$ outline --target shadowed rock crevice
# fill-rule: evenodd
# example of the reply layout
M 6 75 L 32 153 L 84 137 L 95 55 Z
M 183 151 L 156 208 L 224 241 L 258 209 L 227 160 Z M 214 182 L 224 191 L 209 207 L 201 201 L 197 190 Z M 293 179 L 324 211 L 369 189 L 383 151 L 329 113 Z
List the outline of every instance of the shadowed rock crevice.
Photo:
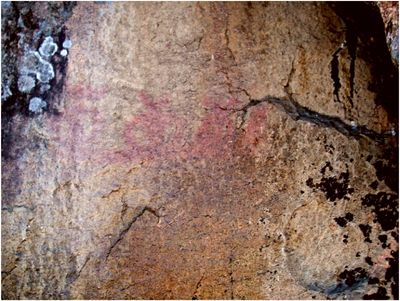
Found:
M 260 99 L 251 99 L 250 102 L 240 109 L 245 116 L 249 109 L 262 103 L 270 103 L 280 108 L 294 120 L 298 121 L 299 120 L 305 121 L 322 127 L 331 128 L 346 136 L 357 138 L 366 137 L 379 143 L 384 143 L 385 139 L 393 136 L 395 134 L 391 132 L 382 133 L 378 133 L 363 126 L 354 126 L 345 122 L 340 117 L 331 116 L 316 112 L 301 105 L 292 99 L 279 98 L 272 96 L 266 96 Z

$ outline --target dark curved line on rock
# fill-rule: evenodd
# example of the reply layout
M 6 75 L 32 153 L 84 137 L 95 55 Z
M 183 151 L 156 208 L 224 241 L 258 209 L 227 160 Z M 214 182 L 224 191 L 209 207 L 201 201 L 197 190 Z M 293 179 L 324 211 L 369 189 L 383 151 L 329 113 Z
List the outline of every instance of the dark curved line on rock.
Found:
M 364 126 L 353 126 L 348 124 L 338 117 L 334 116 L 331 116 L 311 110 L 301 105 L 292 99 L 288 99 L 271 96 L 266 96 L 260 99 L 251 99 L 250 102 L 237 111 L 242 111 L 244 116 L 246 116 L 248 109 L 261 103 L 269 103 L 279 107 L 295 121 L 301 120 L 315 124 L 322 127 L 334 129 L 344 135 L 356 138 L 367 137 L 372 140 L 383 144 L 385 138 L 393 136 L 391 133 L 379 133 L 369 129 Z

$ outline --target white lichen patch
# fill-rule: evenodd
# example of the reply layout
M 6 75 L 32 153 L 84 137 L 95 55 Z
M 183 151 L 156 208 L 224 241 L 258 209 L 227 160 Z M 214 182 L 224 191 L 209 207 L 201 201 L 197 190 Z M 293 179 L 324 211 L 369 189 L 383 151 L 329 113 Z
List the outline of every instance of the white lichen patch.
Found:
M 4 84 L 4 86 L 2 82 L 1 91 L 1 101 L 5 101 L 8 97 L 12 96 L 12 93 L 10 88 L 8 84 Z
M 18 79 L 18 90 L 21 92 L 26 93 L 30 93 L 35 86 L 35 80 L 32 76 L 28 75 L 20 75 Z
M 64 57 L 66 57 L 68 55 L 68 51 L 66 49 L 62 49 L 64 50 L 61 50 L 60 55 Z
M 53 42 L 53 38 L 51 37 L 46 37 L 39 49 L 39 53 L 44 57 L 48 58 L 55 54 L 57 52 L 58 48 L 57 44 Z
M 48 84 L 43 84 L 45 85 L 41 85 L 40 88 L 40 93 L 42 93 L 42 94 L 49 90 L 50 90 L 51 86 Z
M 29 110 L 32 112 L 37 113 L 41 113 L 43 110 L 47 105 L 47 103 L 40 98 L 38 97 L 33 97 L 30 101 L 29 106 Z
M 35 51 L 30 51 L 24 58 L 23 64 L 20 69 L 20 75 L 34 75 L 39 81 L 43 83 L 47 83 L 54 78 L 54 70 L 52 65 L 41 57 L 39 53 Z
M 62 46 L 64 46 L 62 47 L 67 49 L 71 48 L 72 44 L 72 41 L 68 39 L 67 39 L 63 42 Z
M 43 83 L 47 83 L 52 79 L 54 78 L 54 71 L 53 66 L 49 63 L 45 61 L 43 61 L 39 67 L 39 69 L 37 73 L 36 74 L 37 79 L 41 82 Z

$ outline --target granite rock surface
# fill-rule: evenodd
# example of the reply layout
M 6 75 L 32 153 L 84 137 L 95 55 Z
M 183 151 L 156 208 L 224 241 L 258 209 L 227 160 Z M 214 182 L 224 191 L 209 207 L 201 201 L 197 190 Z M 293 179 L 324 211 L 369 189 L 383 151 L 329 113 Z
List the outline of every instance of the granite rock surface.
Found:
M 74 7 L 37 3 L 27 7 L 15 4 L 2 4 L 4 28 L 25 19 L 19 30 L 25 38 L 18 44 L 13 36 L 4 36 L 6 53 L 15 53 L 1 62 L 7 76 L 2 79 L 3 90 L 11 93 L 2 102 L 2 299 L 371 299 L 398 298 L 398 71 L 387 48 L 383 22 L 377 6 L 359 3 L 356 12 L 340 4 L 267 2 L 247 3 L 168 2 L 158 3 L 104 3 L 79 2 Z M 29 51 L 37 51 L 47 36 L 53 36 L 58 51 L 46 61 L 52 64 L 55 74 L 47 86 L 38 82 L 31 93 L 17 92 L 18 66 Z M 39 112 L 28 111 L 29 99 L 39 97 L 48 104 Z M 65 39 L 73 42 L 66 55 L 61 55 Z M 358 25 L 367 15 L 370 27 Z

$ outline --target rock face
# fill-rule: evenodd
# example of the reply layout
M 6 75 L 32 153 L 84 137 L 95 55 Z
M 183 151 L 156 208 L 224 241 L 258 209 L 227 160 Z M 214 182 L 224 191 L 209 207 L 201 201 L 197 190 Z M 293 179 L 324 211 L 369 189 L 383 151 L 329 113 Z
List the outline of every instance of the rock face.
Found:
M 48 85 L 4 100 L 2 118 L 2 298 L 9 299 L 257 299 L 398 298 L 398 115 L 398 72 L 386 47 L 382 21 L 377 7 L 362 3 L 350 8 L 337 4 L 303 3 L 98 3 L 79 2 L 65 18 L 53 17 L 64 26 L 57 36 L 57 26 L 49 29 L 58 51 L 50 61 L 56 73 Z M 31 97 L 40 97 L 48 104 L 37 112 L 28 111 Z M 49 34 L 39 30 L 36 44 L 28 45 L 29 50 L 37 51 Z M 73 41 L 66 57 L 60 54 L 65 38 Z M 369 28 L 359 26 L 359 20 L 368 15 Z M 5 67 L 25 55 L 22 49 L 17 59 L 2 62 Z M 14 11 L 13 18 L 23 9 L 11 4 Z M 40 11 L 35 5 L 51 5 L 35 3 L 29 14 Z M 16 71 L 9 67 L 10 82 Z M 63 17 L 63 8 L 54 14 Z
M 384 22 L 385 27 L 385 31 L 387 44 L 389 48 L 393 59 L 398 65 L 399 61 L 399 9 L 398 2 L 386 1 L 388 2 L 377 2 Z

